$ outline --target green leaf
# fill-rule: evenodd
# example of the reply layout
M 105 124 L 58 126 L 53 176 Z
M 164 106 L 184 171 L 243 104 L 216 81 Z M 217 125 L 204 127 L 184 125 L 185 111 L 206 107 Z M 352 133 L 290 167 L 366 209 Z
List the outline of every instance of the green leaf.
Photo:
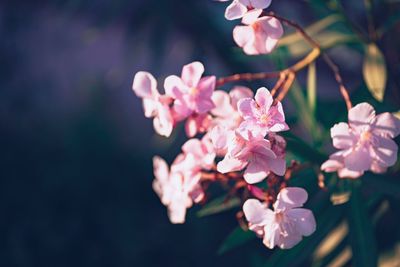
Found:
M 385 60 L 383 55 L 377 46 L 373 42 L 367 46 L 363 66 L 363 76 L 367 87 L 375 99 L 381 102 L 383 101 L 387 79 L 387 76 Z
M 257 237 L 256 236 L 252 231 L 244 231 L 242 228 L 238 227 L 232 232 L 231 232 L 225 240 L 220 247 L 218 251 L 218 254 L 222 254 L 232 249 L 244 244 L 249 241 Z
M 353 258 L 352 260 L 354 267 L 377 267 L 377 256 L 375 240 L 373 233 L 372 221 L 368 214 L 367 205 L 366 201 L 362 198 L 359 184 L 354 184 L 352 194 L 349 202 L 348 209 L 349 235 Z
M 378 192 L 380 192 L 386 195 L 390 195 L 397 198 L 400 198 L 400 182 L 397 177 L 387 177 L 389 176 L 382 177 L 382 175 L 366 174 L 363 177 L 363 181 L 364 183 Z
M 202 217 L 210 215 L 219 213 L 231 209 L 240 205 L 240 199 L 237 197 L 233 197 L 229 199 L 228 200 L 226 196 L 222 196 L 222 197 L 217 198 L 210 202 L 206 205 L 199 211 L 198 210 L 197 215 L 198 217 Z
M 317 79 L 316 66 L 315 62 L 313 62 L 309 65 L 308 69 L 307 86 L 307 96 L 308 104 L 312 113 L 315 114 L 316 106 L 316 101 Z

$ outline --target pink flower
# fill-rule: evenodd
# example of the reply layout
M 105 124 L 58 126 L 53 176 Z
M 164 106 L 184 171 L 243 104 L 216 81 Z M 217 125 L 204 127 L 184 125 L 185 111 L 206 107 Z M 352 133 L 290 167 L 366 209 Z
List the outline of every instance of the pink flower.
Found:
M 153 159 L 153 162 L 155 179 L 153 182 L 153 188 L 154 190 L 160 198 L 162 203 L 168 208 L 168 215 L 171 222 L 175 224 L 185 223 L 186 209 L 192 206 L 194 202 L 198 202 L 202 200 L 204 196 L 204 193 L 199 183 L 201 176 L 200 172 L 193 168 L 196 166 L 194 157 L 191 155 L 185 156 L 187 155 L 180 154 L 171 166 L 171 172 L 169 171 L 168 166 L 164 160 L 156 155 Z
M 243 99 L 238 102 L 238 109 L 244 121 L 240 126 L 250 130 L 254 133 L 259 132 L 259 134 L 264 136 L 270 132 L 275 132 L 284 131 L 289 129 L 288 125 L 285 122 L 285 118 L 282 106 L 280 102 L 277 102 L 276 105 L 273 105 L 273 98 L 268 90 L 264 87 L 258 89 L 255 96 L 255 100 L 248 98 Z
M 187 118 L 186 122 L 185 123 L 185 131 L 187 136 L 189 137 L 193 137 L 198 133 L 203 133 L 207 131 L 208 130 L 212 123 L 212 119 L 211 115 L 207 113 L 202 113 L 204 114 L 193 114 Z
M 250 131 L 247 130 L 243 132 L 237 131 L 233 134 L 228 142 L 228 146 L 227 153 L 222 161 L 218 162 L 217 169 L 220 173 L 225 173 L 233 171 L 239 171 L 245 168 L 244 174 L 244 178 L 247 183 L 252 184 L 260 182 L 266 178 L 271 171 L 278 175 L 284 175 L 286 168 L 286 161 L 282 158 L 277 158 L 276 154 L 272 151 L 270 142 L 259 136 L 255 138 Z
M 243 48 L 244 53 L 249 55 L 253 55 L 266 54 L 271 53 L 277 44 L 278 40 L 282 37 L 283 33 L 283 28 L 279 20 L 273 17 L 269 16 L 258 17 L 262 11 L 260 10 L 252 10 L 244 15 L 242 22 L 246 26 L 236 26 L 233 31 L 233 36 L 234 40 L 238 46 Z
M 311 210 L 301 208 L 308 198 L 307 193 L 304 189 L 296 187 L 289 187 L 281 190 L 273 206 L 274 210 L 269 209 L 266 205 L 255 199 L 249 199 L 244 203 L 243 208 L 245 216 L 249 223 L 249 229 L 253 231 L 259 236 L 263 238 L 263 242 L 265 246 L 271 249 L 277 246 L 283 249 L 287 249 L 291 248 L 297 244 L 302 240 L 302 236 L 309 236 L 315 231 L 316 227 L 315 219 Z
M 182 151 L 186 154 L 192 154 L 196 164 L 199 168 L 200 169 L 204 169 L 208 170 L 212 168 L 214 165 L 214 161 L 216 154 L 215 154 L 213 146 L 210 140 L 206 134 L 201 140 L 193 138 L 186 141 L 184 145 L 182 147 Z
M 387 167 L 394 165 L 397 159 L 397 153 L 398 149 L 397 144 L 391 139 L 400 134 L 400 121 L 394 116 L 387 112 L 376 116 L 374 108 L 369 103 L 361 103 L 349 110 L 348 119 L 350 123 L 338 123 L 331 128 L 331 135 L 334 147 L 341 150 L 332 155 L 329 160 L 320 167 L 328 172 L 337 170 L 340 177 L 345 177 L 354 178 L 360 176 L 365 171 L 370 170 L 377 173 L 385 172 Z
M 266 8 L 271 4 L 271 0 L 233 0 L 233 1 L 227 8 L 225 12 L 225 18 L 229 20 L 232 20 L 240 18 L 244 16 L 249 10 L 254 9 L 259 9 L 261 10 Z M 221 2 L 229 1 L 230 0 L 217 0 Z
M 181 77 L 173 75 L 169 76 L 165 79 L 164 85 L 166 92 L 166 94 L 174 98 L 174 111 L 180 119 L 184 119 L 194 113 L 203 114 L 215 107 L 215 106 L 211 99 L 215 86 L 216 80 L 215 76 L 209 76 L 201 78 L 204 71 L 204 67 L 202 63 L 198 62 L 193 62 L 183 67 Z
M 161 95 L 160 94 L 157 89 L 157 82 L 151 74 L 147 72 L 139 71 L 135 76 L 133 82 L 132 88 L 137 96 L 143 99 L 143 104 L 144 112 L 146 117 L 150 118 L 154 117 L 153 124 L 155 131 L 159 134 L 164 136 L 169 137 L 173 129 L 174 122 L 173 117 L 170 111 L 169 104 L 173 101 L 169 96 Z
M 229 94 L 221 90 L 218 90 L 213 93 L 212 99 L 216 106 L 215 108 L 211 110 L 211 113 L 214 117 L 209 134 L 218 155 L 223 156 L 226 154 L 228 140 L 231 130 L 235 130 L 240 124 L 243 120 L 239 113 L 237 109 L 237 104 L 240 99 L 246 98 L 253 97 L 253 92 L 249 88 L 241 86 L 235 86 L 229 93 Z

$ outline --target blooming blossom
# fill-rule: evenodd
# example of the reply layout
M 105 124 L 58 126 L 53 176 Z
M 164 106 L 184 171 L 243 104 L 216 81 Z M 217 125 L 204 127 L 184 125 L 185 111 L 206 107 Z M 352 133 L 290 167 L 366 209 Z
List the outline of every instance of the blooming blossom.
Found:
M 233 1 L 227 8 L 225 12 L 225 18 L 229 20 L 232 20 L 241 18 L 250 10 L 255 9 L 259 9 L 261 10 L 266 8 L 270 6 L 271 2 L 271 0 L 233 0 Z M 223 2 L 230 1 L 228 0 L 219 0 L 217 1 Z
M 204 73 L 204 67 L 202 63 L 198 62 L 193 62 L 183 67 L 181 77 L 173 75 L 169 76 L 165 79 L 164 85 L 166 92 L 166 94 L 174 98 L 174 111 L 180 119 L 184 119 L 194 113 L 203 114 L 215 107 L 215 106 L 211 98 L 215 88 L 216 78 L 215 76 L 207 76 L 202 78 L 202 74 Z
M 202 113 L 204 114 L 193 114 L 187 118 L 187 119 L 185 123 L 185 131 L 187 136 L 189 137 L 193 137 L 198 133 L 204 133 L 208 130 L 212 123 L 212 119 L 211 115 L 207 113 Z
M 195 158 L 191 155 L 180 154 L 173 163 L 170 171 L 166 162 L 161 158 L 156 155 L 153 159 L 153 163 L 155 179 L 153 182 L 153 188 L 160 198 L 162 203 L 168 208 L 168 215 L 171 222 L 177 224 L 185 222 L 186 209 L 192 206 L 194 202 L 198 202 L 202 200 L 204 196 L 204 193 L 199 183 L 201 176 L 200 172 L 196 168 Z
M 348 119 L 349 123 L 338 123 L 331 128 L 331 136 L 333 140 L 333 146 L 341 150 L 330 156 L 329 160 L 322 165 L 321 169 L 327 171 L 338 171 L 339 177 L 344 177 L 355 178 L 362 175 L 364 171 L 370 170 L 377 173 L 385 172 L 387 168 L 395 164 L 397 157 L 398 146 L 392 139 L 399 135 L 400 131 L 400 120 L 388 112 L 376 115 L 373 107 L 367 103 L 361 103 L 349 110 Z
M 151 74 L 147 72 L 139 71 L 135 76 L 133 82 L 132 88 L 135 93 L 138 97 L 142 98 L 145 117 L 154 118 L 153 123 L 154 128 L 157 133 L 164 136 L 169 137 L 173 129 L 174 121 L 173 117 L 170 110 L 169 105 L 173 100 L 168 96 L 160 94 L 157 89 L 157 82 Z
M 210 140 L 206 134 L 201 140 L 193 138 L 186 141 L 184 145 L 182 146 L 182 150 L 185 154 L 189 154 L 193 155 L 193 157 L 196 163 L 200 169 L 204 169 L 208 170 L 212 168 L 213 165 L 214 167 L 214 161 L 216 154 L 215 154 L 213 146 Z
M 254 100 L 250 98 L 241 99 L 238 103 L 238 110 L 241 115 L 244 119 L 244 122 L 240 126 L 251 130 L 253 133 L 258 132 L 264 136 L 269 132 L 275 132 L 284 131 L 289 129 L 288 125 L 285 122 L 285 118 L 281 102 L 277 102 L 276 105 L 273 105 L 274 100 L 269 91 L 264 87 L 257 90 Z
M 236 26 L 233 31 L 233 36 L 234 40 L 239 47 L 243 48 L 244 53 L 249 55 L 253 55 L 266 54 L 271 53 L 277 44 L 278 40 L 282 37 L 283 33 L 283 28 L 279 20 L 273 17 L 269 16 L 265 16 L 259 17 L 262 11 L 260 10 L 252 10 L 244 15 L 242 22 L 245 25 Z
M 214 146 L 214 147 L 219 155 L 224 156 L 226 153 L 227 147 L 227 143 L 231 132 L 237 128 L 243 120 L 243 119 L 237 109 L 237 104 L 239 100 L 244 98 L 253 97 L 253 92 L 249 88 L 241 86 L 235 86 L 229 93 L 229 94 L 221 90 L 218 90 L 213 93 L 212 99 L 216 106 L 215 108 L 211 110 L 211 114 L 215 117 L 212 121 L 209 134 Z
M 289 187 L 281 190 L 277 197 L 277 199 L 273 206 L 274 210 L 269 209 L 267 205 L 255 199 L 249 199 L 244 203 L 243 208 L 245 216 L 249 223 L 249 229 L 253 231 L 259 236 L 263 238 L 263 242 L 265 246 L 271 249 L 277 246 L 283 249 L 287 249 L 291 248 L 297 244 L 302 240 L 302 236 L 309 236 L 315 231 L 316 227 L 315 219 L 311 210 L 301 208 L 306 201 L 308 197 L 307 193 L 304 189 L 296 187 Z
M 278 158 L 271 148 L 271 143 L 267 140 L 259 136 L 253 136 L 251 132 L 245 129 L 243 132 L 235 131 L 228 142 L 228 150 L 223 160 L 217 164 L 217 170 L 222 173 L 225 173 L 233 171 L 239 171 L 245 168 L 244 174 L 244 178 L 247 183 L 252 184 L 260 182 L 267 177 L 270 171 L 278 175 L 284 175 L 286 168 L 286 161 L 282 158 Z

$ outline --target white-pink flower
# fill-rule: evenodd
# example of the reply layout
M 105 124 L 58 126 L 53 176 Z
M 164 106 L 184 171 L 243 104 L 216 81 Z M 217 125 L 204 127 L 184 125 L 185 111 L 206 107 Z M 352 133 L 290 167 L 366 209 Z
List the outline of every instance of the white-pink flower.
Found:
M 176 115 L 179 119 L 183 119 L 194 113 L 203 114 L 215 107 L 215 106 L 211 98 L 215 88 L 216 78 L 215 76 L 207 76 L 202 78 L 204 71 L 204 67 L 202 63 L 198 62 L 193 62 L 183 67 L 181 77 L 173 75 L 166 77 L 164 84 L 166 94 L 174 98 L 174 110 Z
M 225 173 L 245 169 L 244 174 L 244 178 L 247 183 L 252 184 L 260 182 L 266 178 L 271 171 L 278 175 L 284 175 L 286 168 L 286 163 L 284 159 L 280 157 L 278 158 L 271 148 L 271 145 L 269 141 L 259 136 L 253 136 L 251 131 L 245 130 L 242 132 L 236 131 L 230 135 L 230 139 L 228 141 L 228 150 L 223 160 L 217 164 L 217 170 L 222 173 Z
M 185 131 L 187 136 L 189 137 L 193 137 L 198 133 L 204 133 L 209 129 L 212 124 L 212 119 L 211 115 L 207 113 L 202 113 L 204 114 L 193 114 L 188 117 L 185 123 Z
M 283 34 L 283 29 L 282 25 L 279 20 L 273 17 L 269 16 L 265 16 L 259 17 L 262 11 L 260 10 L 253 10 L 246 13 L 242 20 L 243 25 L 235 27 L 233 31 L 233 36 L 234 40 L 239 47 L 243 48 L 244 53 L 251 55 L 267 54 L 272 52 L 279 40 Z
M 227 8 L 225 12 L 225 18 L 229 20 L 232 20 L 241 18 L 250 10 L 255 9 L 259 9 L 261 10 L 266 8 L 270 6 L 271 2 L 271 0 L 233 0 L 232 2 Z M 229 1 L 231 0 L 219 0 L 217 1 L 224 2 Z
M 388 112 L 376 115 L 373 107 L 367 103 L 361 103 L 349 110 L 348 119 L 349 123 L 338 123 L 331 128 L 331 136 L 333 140 L 333 146 L 341 151 L 332 154 L 329 160 L 322 165 L 321 169 L 329 172 L 334 171 L 338 171 L 340 177 L 355 178 L 363 174 L 364 171 L 370 170 L 376 173 L 380 173 L 385 172 L 387 168 L 395 164 L 397 157 L 398 146 L 392 139 L 399 135 L 400 131 L 400 120 Z
M 249 224 L 249 229 L 253 231 L 259 236 L 263 238 L 263 242 L 265 246 L 271 249 L 277 246 L 283 249 L 287 249 L 291 248 L 300 242 L 303 236 L 309 236 L 315 231 L 316 227 L 315 219 L 311 210 L 301 208 L 306 201 L 308 197 L 307 193 L 304 189 L 295 187 L 289 187 L 281 190 L 273 206 L 274 210 L 269 209 L 265 204 L 255 199 L 248 199 L 243 206 L 243 211 Z
M 190 139 L 184 143 L 182 147 L 182 151 L 186 154 L 190 154 L 194 157 L 195 162 L 199 169 L 203 169 L 210 170 L 214 165 L 214 161 L 216 154 L 210 139 L 209 139 L 207 134 L 201 140 L 194 138 Z
M 173 117 L 170 110 L 169 105 L 173 100 L 168 96 L 160 94 L 157 89 L 157 82 L 151 74 L 147 72 L 139 71 L 135 76 L 133 82 L 132 88 L 135 93 L 138 97 L 142 98 L 145 117 L 154 118 L 153 123 L 154 128 L 157 133 L 164 136 L 169 137 L 173 129 L 174 121 Z
M 264 87 L 257 90 L 254 100 L 250 98 L 241 99 L 238 103 L 238 109 L 240 113 L 244 120 L 240 127 L 242 127 L 251 130 L 253 134 L 258 133 L 264 136 L 270 132 L 275 132 L 284 131 L 289 129 L 288 125 L 285 122 L 285 117 L 281 103 L 277 101 L 276 105 L 273 105 L 274 100 L 269 91 Z
M 201 176 L 200 172 L 197 169 L 196 161 L 192 155 L 188 155 L 180 154 L 173 163 L 170 171 L 166 162 L 161 158 L 156 155 L 153 159 L 153 163 L 155 179 L 153 182 L 153 188 L 160 198 L 162 203 L 168 208 L 168 215 L 171 222 L 176 224 L 185 223 L 186 209 L 192 206 L 194 202 L 198 202 L 202 200 L 204 196 L 204 193 L 199 183 Z

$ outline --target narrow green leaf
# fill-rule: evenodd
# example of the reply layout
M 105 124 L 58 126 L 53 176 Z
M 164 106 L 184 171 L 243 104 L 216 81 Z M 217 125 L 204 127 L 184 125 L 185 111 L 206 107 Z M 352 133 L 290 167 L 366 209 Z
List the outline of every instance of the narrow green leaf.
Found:
M 363 76 L 366 84 L 369 90 L 375 99 L 381 102 L 383 101 L 387 79 L 387 76 L 385 60 L 383 55 L 379 49 L 375 44 L 372 43 L 367 46 L 363 66 Z
M 233 197 L 227 200 L 225 195 L 221 197 L 217 198 L 210 202 L 206 205 L 199 211 L 198 210 L 197 215 L 198 217 L 202 217 L 210 215 L 215 214 L 231 209 L 240 205 L 240 199 L 236 197 Z
M 317 87 L 316 89 L 317 83 L 317 79 L 316 66 L 315 62 L 313 62 L 309 65 L 308 69 L 307 88 L 307 96 L 308 104 L 312 113 L 315 114 L 316 106 L 316 93 Z
M 236 228 L 235 228 L 233 232 L 231 232 L 225 240 L 220 247 L 218 251 L 218 254 L 222 254 L 232 249 L 244 244 L 249 241 L 257 237 L 256 236 L 252 231 L 244 231 L 242 228 L 238 227 Z
M 377 256 L 375 240 L 373 233 L 372 221 L 368 214 L 367 205 L 366 201 L 362 198 L 360 190 L 360 185 L 354 184 L 352 194 L 349 202 L 348 209 L 349 234 L 350 242 L 352 248 L 353 262 L 353 266 L 358 267 L 377 267 Z

